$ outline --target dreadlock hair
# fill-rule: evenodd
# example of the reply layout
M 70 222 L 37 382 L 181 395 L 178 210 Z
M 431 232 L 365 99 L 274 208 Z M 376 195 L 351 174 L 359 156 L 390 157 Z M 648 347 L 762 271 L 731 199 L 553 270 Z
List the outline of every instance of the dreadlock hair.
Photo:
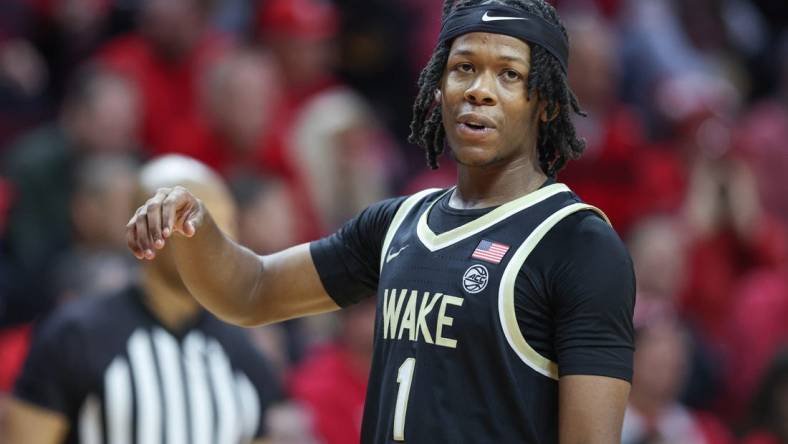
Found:
M 568 81 L 558 61 L 542 47 L 537 44 L 528 43 L 531 50 L 531 64 L 527 79 L 527 96 L 530 101 L 535 92 L 538 99 L 546 103 L 545 112 L 554 119 L 539 123 L 537 142 L 540 167 L 547 175 L 552 177 L 571 159 L 578 159 L 585 148 L 585 141 L 577 137 L 570 113 L 587 116 L 580 108 L 577 98 L 568 85 Z M 419 92 L 414 104 L 409 141 L 425 149 L 428 164 L 433 170 L 438 168 L 437 158 L 445 149 L 445 130 L 443 126 L 441 105 L 435 100 L 435 93 L 443 76 L 451 46 L 451 40 L 437 45 L 428 63 L 421 73 L 418 80 Z M 554 8 L 543 0 L 444 0 L 442 22 L 455 9 L 484 3 L 499 4 L 518 8 L 541 17 L 559 27 L 564 36 L 568 35 Z

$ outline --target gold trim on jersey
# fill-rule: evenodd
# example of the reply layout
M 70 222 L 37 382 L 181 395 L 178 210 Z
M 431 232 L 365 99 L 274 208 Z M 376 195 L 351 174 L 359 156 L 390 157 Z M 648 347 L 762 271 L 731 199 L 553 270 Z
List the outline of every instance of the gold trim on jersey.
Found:
M 386 233 L 381 251 L 380 264 L 380 270 L 382 270 L 385 260 L 387 254 L 394 236 L 405 218 L 412 208 L 426 196 L 439 190 L 438 188 L 432 188 L 423 190 L 408 197 L 402 202 L 390 224 Z
M 518 274 L 525 261 L 541 240 L 553 227 L 566 217 L 577 212 L 587 210 L 594 211 L 604 218 L 605 222 L 610 223 L 605 214 L 599 209 L 585 203 L 576 203 L 558 210 L 536 227 L 516 251 L 504 270 L 499 288 L 498 310 L 502 328 L 509 344 L 523 362 L 537 372 L 554 380 L 558 380 L 558 367 L 556 363 L 541 355 L 527 343 L 517 322 L 514 303 L 515 285 Z
M 421 215 L 417 225 L 417 234 L 421 242 L 432 252 L 444 248 L 476 234 L 506 219 L 527 208 L 545 200 L 550 197 L 562 192 L 569 192 L 570 190 L 567 186 L 561 183 L 555 183 L 537 190 L 507 203 L 472 221 L 441 234 L 437 235 L 430 229 L 427 222 L 429 213 L 433 206 L 441 198 L 435 199 Z M 451 190 L 441 195 L 442 197 Z

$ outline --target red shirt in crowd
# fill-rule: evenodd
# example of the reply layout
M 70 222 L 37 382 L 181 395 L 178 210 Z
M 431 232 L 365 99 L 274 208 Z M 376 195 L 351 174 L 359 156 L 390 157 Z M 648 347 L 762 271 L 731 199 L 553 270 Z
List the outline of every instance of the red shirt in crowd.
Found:
M 601 133 L 598 141 L 587 148 L 586 152 L 580 159 L 568 162 L 565 168 L 558 175 L 559 181 L 564 182 L 585 201 L 602 209 L 610 219 L 617 232 L 624 237 L 639 219 L 655 212 L 676 210 L 680 205 L 685 191 L 686 176 L 683 168 L 671 151 L 653 148 L 648 146 L 643 135 L 640 122 L 636 115 L 626 107 L 620 106 L 608 115 L 601 125 Z
M 21 325 L 0 330 L 0 366 L 0 393 L 5 392 L 10 392 L 27 356 L 32 328 L 30 324 Z
M 741 440 L 741 444 L 782 444 L 779 438 L 769 433 L 765 432 L 757 432 L 748 435 Z
M 239 152 L 233 149 L 228 141 L 215 131 L 211 129 L 209 124 L 198 117 L 192 116 L 174 123 L 167 134 L 163 139 L 166 152 L 180 154 L 195 158 L 226 176 L 230 175 L 234 172 L 244 170 L 257 173 L 272 174 L 288 180 L 293 180 L 296 174 L 286 157 L 280 141 L 269 135 L 263 135 L 255 146 L 244 152 Z
M 752 273 L 741 281 L 733 292 L 733 304 L 730 318 L 727 323 L 727 348 L 729 367 L 727 371 L 726 391 L 727 395 L 723 401 L 726 413 L 734 418 L 741 418 L 752 401 L 752 394 L 756 392 L 770 364 L 788 341 L 788 270 L 781 272 L 769 270 L 762 270 Z M 741 358 L 743 350 L 746 350 L 746 359 Z
M 148 41 L 140 35 L 130 34 L 111 41 L 99 52 L 98 59 L 134 80 L 142 97 L 144 114 L 143 119 L 143 140 L 151 156 L 168 152 L 166 141 L 171 125 L 196 113 L 199 83 L 208 64 L 217 59 L 228 46 L 229 42 L 217 35 L 207 36 L 190 52 L 177 61 L 169 61 L 157 55 Z
M 359 442 L 363 409 L 367 383 L 367 372 L 359 370 L 352 362 L 350 355 L 340 345 L 332 345 L 317 351 L 293 372 L 290 382 L 290 392 L 294 399 L 301 401 L 309 408 L 314 416 L 317 434 L 325 444 L 343 444 Z
M 727 342 L 731 317 L 735 315 L 735 305 L 739 303 L 740 297 L 736 290 L 740 283 L 742 276 L 761 267 L 770 267 L 776 265 L 785 241 L 785 235 L 782 226 L 766 217 L 747 238 L 743 239 L 731 229 L 721 231 L 701 239 L 697 239 L 689 246 L 687 283 L 680 297 L 681 309 L 700 330 L 708 340 L 723 344 Z

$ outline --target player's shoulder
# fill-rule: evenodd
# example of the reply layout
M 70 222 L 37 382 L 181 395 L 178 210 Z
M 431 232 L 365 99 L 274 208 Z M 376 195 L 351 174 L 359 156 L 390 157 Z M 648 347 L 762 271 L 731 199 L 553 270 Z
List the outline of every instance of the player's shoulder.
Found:
M 623 241 L 608 220 L 593 208 L 575 212 L 563 218 L 547 235 L 544 241 L 563 253 L 564 257 L 577 257 L 587 259 L 602 256 L 614 256 L 629 261 L 629 254 Z M 573 197 L 569 200 L 573 203 L 583 203 L 578 197 Z
M 611 282 L 608 277 L 615 276 L 616 288 L 629 289 L 619 294 L 630 295 L 630 290 L 634 291 L 634 269 L 631 257 L 624 243 L 611 225 L 601 214 L 591 209 L 570 213 L 554 226 L 539 243 L 531 258 L 530 269 L 543 279 L 554 294 L 574 294 L 574 289 L 583 288 L 587 291 L 605 286 L 607 282 Z M 559 287 L 568 291 L 558 291 Z
M 565 240 L 569 242 L 589 242 L 587 241 L 600 242 L 621 243 L 621 240 L 614 228 L 604 217 L 603 215 L 593 209 L 589 208 L 584 210 L 575 212 L 565 217 L 556 225 L 556 229 L 561 231 Z

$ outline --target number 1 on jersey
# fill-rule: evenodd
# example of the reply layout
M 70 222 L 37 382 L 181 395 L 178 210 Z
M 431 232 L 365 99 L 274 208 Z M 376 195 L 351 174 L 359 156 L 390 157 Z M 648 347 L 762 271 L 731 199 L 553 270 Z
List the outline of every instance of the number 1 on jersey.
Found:
M 396 441 L 404 441 L 404 433 L 405 419 L 409 397 L 410 390 L 415 368 L 415 358 L 407 358 L 399 368 L 397 376 L 397 382 L 399 386 L 395 409 L 393 432 L 393 439 Z

